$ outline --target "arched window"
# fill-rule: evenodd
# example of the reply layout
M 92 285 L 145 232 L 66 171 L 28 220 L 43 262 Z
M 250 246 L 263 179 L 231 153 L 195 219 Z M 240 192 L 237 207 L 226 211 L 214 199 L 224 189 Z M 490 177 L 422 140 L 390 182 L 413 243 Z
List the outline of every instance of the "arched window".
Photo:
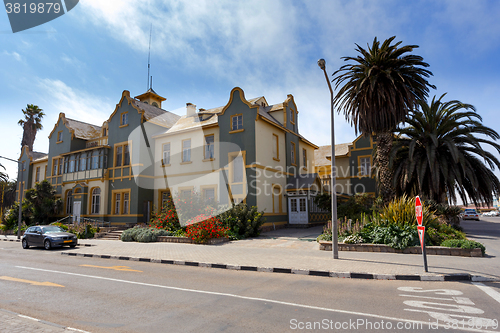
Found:
M 94 188 L 92 191 L 91 211 L 91 214 L 99 214 L 100 210 L 100 195 L 101 191 L 100 188 Z
M 73 197 L 72 190 L 68 190 L 66 194 L 66 214 L 67 214 L 71 215 L 73 211 Z

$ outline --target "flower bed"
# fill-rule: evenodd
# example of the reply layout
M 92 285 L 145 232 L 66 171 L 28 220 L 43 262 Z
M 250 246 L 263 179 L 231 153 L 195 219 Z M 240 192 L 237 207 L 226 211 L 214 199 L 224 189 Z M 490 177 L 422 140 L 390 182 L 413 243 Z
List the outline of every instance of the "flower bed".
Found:
M 349 244 L 339 243 L 338 246 L 339 251 L 375 252 L 395 253 L 412 254 L 421 254 L 422 252 L 421 247 L 415 246 L 405 248 L 404 250 L 400 249 L 395 249 L 387 245 L 381 244 Z M 454 256 L 477 257 L 482 257 L 482 252 L 480 248 L 468 249 L 437 246 L 426 246 L 426 255 L 449 255 Z M 332 241 L 319 241 L 320 246 L 320 250 L 332 251 Z
M 197 244 L 193 239 L 186 237 L 164 236 L 158 236 L 157 239 L 158 242 L 163 242 L 180 243 Z M 214 245 L 224 243 L 229 241 L 230 240 L 226 237 L 223 237 L 219 238 L 212 238 L 207 240 L 204 244 L 210 245 Z

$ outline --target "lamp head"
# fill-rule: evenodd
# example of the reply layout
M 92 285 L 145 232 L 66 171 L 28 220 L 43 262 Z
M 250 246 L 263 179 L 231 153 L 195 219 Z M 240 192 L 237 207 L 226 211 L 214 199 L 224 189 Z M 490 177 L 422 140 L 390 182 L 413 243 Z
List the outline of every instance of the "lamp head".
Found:
M 324 59 L 319 59 L 318 62 L 317 61 L 319 67 L 323 70 L 325 69 L 325 63 L 326 63 Z

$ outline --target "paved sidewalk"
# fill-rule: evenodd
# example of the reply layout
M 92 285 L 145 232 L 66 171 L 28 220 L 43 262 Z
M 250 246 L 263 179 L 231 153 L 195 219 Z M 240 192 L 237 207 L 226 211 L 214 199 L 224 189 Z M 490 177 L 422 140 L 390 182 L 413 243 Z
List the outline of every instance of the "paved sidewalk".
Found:
M 421 255 L 405 254 L 340 251 L 338 260 L 332 259 L 332 252 L 320 251 L 317 242 L 312 241 L 320 231 L 312 228 L 304 231 L 276 231 L 265 233 L 259 238 L 236 241 L 218 245 L 203 245 L 168 243 L 141 243 L 94 239 L 88 240 L 80 240 L 80 246 L 74 249 L 64 249 L 61 253 L 67 255 L 127 260 L 148 261 L 172 264 L 272 272 L 316 275 L 352 278 L 430 280 L 473 280 L 478 281 L 491 280 L 500 281 L 500 261 L 497 257 L 491 256 L 476 258 L 449 256 L 427 255 L 428 273 L 423 271 L 423 259 Z M 0 239 L 15 240 L 14 236 L 0 236 Z

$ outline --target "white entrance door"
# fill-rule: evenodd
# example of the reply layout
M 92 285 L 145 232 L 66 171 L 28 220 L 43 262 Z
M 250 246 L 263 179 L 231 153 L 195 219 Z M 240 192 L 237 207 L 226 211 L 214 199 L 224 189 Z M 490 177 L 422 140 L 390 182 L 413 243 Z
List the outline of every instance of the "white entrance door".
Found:
M 289 224 L 308 224 L 308 215 L 307 202 L 305 197 L 290 197 L 289 200 L 288 211 L 289 209 Z
M 74 201 L 73 206 L 73 222 L 75 222 L 80 223 L 81 207 L 81 201 Z

